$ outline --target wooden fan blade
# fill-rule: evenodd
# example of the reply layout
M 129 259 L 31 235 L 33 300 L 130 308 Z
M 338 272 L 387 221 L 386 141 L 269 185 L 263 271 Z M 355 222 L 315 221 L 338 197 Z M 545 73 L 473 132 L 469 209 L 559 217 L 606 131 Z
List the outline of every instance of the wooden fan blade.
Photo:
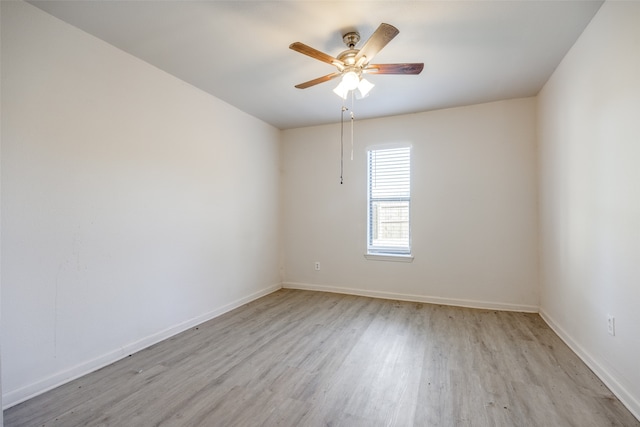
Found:
M 399 30 L 390 24 L 382 23 L 380 25 L 355 56 L 355 63 L 358 64 L 363 57 L 364 59 L 360 65 L 365 65 L 369 63 L 377 53 L 389 43 L 399 32 Z
M 424 63 L 401 63 L 397 64 L 371 64 L 364 68 L 363 72 L 370 74 L 398 74 L 415 75 L 420 74 L 424 67 Z
M 338 77 L 343 73 L 337 72 L 335 72 L 306 82 L 296 85 L 295 87 L 300 89 L 304 89 L 321 83 L 329 81 L 337 77 Z
M 340 67 L 340 66 L 344 67 L 344 63 L 340 60 L 313 48 L 300 42 L 295 42 L 288 47 L 293 50 L 311 57 L 326 63 Z

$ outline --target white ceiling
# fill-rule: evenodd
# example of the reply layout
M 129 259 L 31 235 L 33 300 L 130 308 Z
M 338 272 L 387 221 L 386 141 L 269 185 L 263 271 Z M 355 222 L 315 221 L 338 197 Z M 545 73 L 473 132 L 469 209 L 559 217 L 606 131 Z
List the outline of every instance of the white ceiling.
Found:
M 74 1 L 28 1 L 55 16 L 281 129 L 335 122 L 339 120 L 342 101 L 332 92 L 337 80 L 300 90 L 293 85 L 333 72 L 334 67 L 288 49 L 292 42 L 299 41 L 335 57 L 346 48 L 342 41 L 342 33 L 356 29 L 363 36 L 359 48 L 382 21 L 396 26 L 401 32 L 375 58 L 374 63 L 425 62 L 424 71 L 419 76 L 367 75 L 376 86 L 368 97 L 350 106 L 358 119 L 410 113 L 534 95 L 538 92 L 601 5 L 601 1 L 350 1 Z

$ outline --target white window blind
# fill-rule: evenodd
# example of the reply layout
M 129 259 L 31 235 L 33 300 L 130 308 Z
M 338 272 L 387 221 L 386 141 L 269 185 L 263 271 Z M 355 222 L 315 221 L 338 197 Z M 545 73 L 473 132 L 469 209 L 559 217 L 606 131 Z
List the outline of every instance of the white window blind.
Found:
M 410 240 L 410 158 L 411 150 L 410 147 L 368 150 L 368 254 L 390 254 L 405 255 L 411 253 Z

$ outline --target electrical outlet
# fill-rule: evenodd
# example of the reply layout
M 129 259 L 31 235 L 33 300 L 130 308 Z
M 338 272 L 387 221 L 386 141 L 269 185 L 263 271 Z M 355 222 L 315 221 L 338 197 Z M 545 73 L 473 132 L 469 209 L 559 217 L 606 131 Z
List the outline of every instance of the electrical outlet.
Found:
M 608 315 L 607 318 L 607 322 L 608 333 L 613 336 L 615 336 L 615 317 L 611 315 Z
M 315 266 L 314 266 L 316 271 L 319 271 L 320 269 L 320 262 L 315 262 Z

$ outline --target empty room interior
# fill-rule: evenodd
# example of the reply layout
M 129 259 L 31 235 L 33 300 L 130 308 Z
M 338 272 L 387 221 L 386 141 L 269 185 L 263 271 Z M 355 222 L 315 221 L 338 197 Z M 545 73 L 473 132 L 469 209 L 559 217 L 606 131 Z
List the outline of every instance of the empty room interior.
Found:
M 3 419 L 6 426 L 145 425 L 558 426 L 640 426 L 640 1 L 619 1 L 39 1 L 1 1 L 1 283 L 0 352 Z

